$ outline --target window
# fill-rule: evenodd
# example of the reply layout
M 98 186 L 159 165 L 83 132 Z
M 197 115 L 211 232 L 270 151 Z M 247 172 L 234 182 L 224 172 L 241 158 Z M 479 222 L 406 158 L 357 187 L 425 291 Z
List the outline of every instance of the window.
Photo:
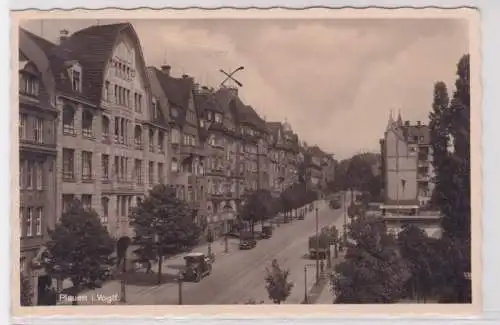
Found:
M 33 188 L 34 182 L 34 172 L 35 174 L 34 168 L 34 164 L 32 161 L 28 161 L 27 164 L 27 177 L 26 188 L 31 189 Z
M 160 184 L 163 184 L 164 182 L 164 164 L 162 163 L 158 163 L 158 177 Z
M 134 179 L 137 184 L 141 184 L 143 183 L 142 170 L 142 161 L 138 159 L 136 159 L 134 163 Z
M 19 78 L 19 89 L 20 93 L 26 95 L 34 97 L 38 97 L 39 93 L 39 80 L 34 76 L 24 73 L 20 73 Z
M 171 113 L 172 117 L 176 118 L 178 116 L 178 112 L 176 108 L 172 107 L 171 109 Z
M 114 134 L 115 142 L 118 143 L 119 134 L 120 128 L 120 119 L 119 117 L 115 117 L 115 121 Z
M 88 110 L 84 110 L 82 114 L 82 135 L 87 138 L 92 138 L 93 134 L 92 128 L 93 120 L 93 114 L 89 111 Z
M 62 197 L 63 208 L 63 212 L 67 212 L 74 199 L 74 195 L 72 194 L 63 194 Z
M 72 74 L 72 87 L 75 92 L 81 92 L 81 72 L 75 69 L 73 69 Z
M 34 118 L 33 123 L 33 141 L 37 143 L 43 143 L 43 119 L 39 118 Z
M 37 190 L 42 190 L 43 188 L 43 163 L 37 163 L 36 172 L 36 186 Z
M 158 134 L 158 149 L 159 153 L 164 153 L 164 133 L 163 131 L 159 131 Z
M 149 162 L 148 167 L 148 180 L 149 184 L 154 184 L 154 162 Z
M 158 108 L 157 104 L 158 106 L 156 99 L 153 99 L 152 104 L 152 117 L 154 120 L 158 118 Z
M 109 137 L 109 129 L 110 125 L 109 118 L 106 116 L 102 116 L 102 133 L 103 139 L 105 139 Z
M 35 235 L 37 236 L 41 236 L 42 234 L 42 226 L 43 212 L 43 208 L 39 207 L 37 210 L 35 222 Z
M 28 207 L 27 211 L 26 222 L 26 236 L 28 237 L 32 237 L 33 235 L 33 209 L 32 207 Z
M 149 131 L 149 150 L 150 152 L 154 152 L 154 132 L 151 128 Z
M 109 155 L 103 154 L 102 153 L 101 160 L 101 167 L 102 171 L 101 175 L 103 180 L 108 180 L 109 178 Z
M 134 142 L 137 149 L 142 149 L 142 128 L 138 125 L 135 126 L 134 135 Z
M 117 104 L 118 104 L 119 98 L 118 86 L 116 84 L 114 87 L 114 103 Z
M 178 162 L 176 158 L 173 158 L 171 164 L 171 168 L 172 172 L 178 172 L 179 170 Z
M 119 164 L 120 157 L 116 156 L 115 155 L 114 160 L 113 168 L 115 180 L 119 180 L 120 177 L 119 168 L 120 167 Z
M 19 138 L 22 140 L 26 139 L 27 137 L 26 133 L 27 117 L 25 114 L 20 114 L 19 117 Z
M 126 123 L 125 119 L 121 118 L 120 121 L 120 130 L 119 139 L 119 143 L 123 144 L 125 143 L 126 127 Z
M 63 107 L 63 134 L 65 134 L 74 135 L 75 133 L 74 123 L 75 111 L 71 106 L 67 105 Z
M 105 81 L 104 90 L 104 101 L 110 101 L 110 83 L 109 81 Z
M 103 213 L 101 217 L 101 223 L 106 224 L 107 224 L 108 220 L 109 208 L 109 198 L 105 197 L 104 197 L 102 198 L 101 199 L 101 204 L 103 212 Z
M 84 151 L 82 151 L 82 180 L 91 180 L 92 178 L 92 152 Z
M 25 185 L 25 181 L 24 183 L 25 177 L 25 161 L 23 160 L 21 160 L 19 166 L 19 185 L 20 189 L 24 189 Z
M 215 121 L 216 123 L 220 123 L 222 122 L 222 118 L 220 114 L 215 113 L 214 116 L 215 114 Z
M 74 149 L 71 149 L 63 148 L 63 180 L 74 180 L 75 177 L 74 172 Z
M 83 194 L 81 197 L 81 199 L 82 205 L 84 209 L 89 210 L 92 208 L 92 195 L 88 194 Z
M 172 129 L 171 132 L 171 143 L 174 144 L 179 144 L 180 142 L 180 134 L 179 130 L 175 129 Z

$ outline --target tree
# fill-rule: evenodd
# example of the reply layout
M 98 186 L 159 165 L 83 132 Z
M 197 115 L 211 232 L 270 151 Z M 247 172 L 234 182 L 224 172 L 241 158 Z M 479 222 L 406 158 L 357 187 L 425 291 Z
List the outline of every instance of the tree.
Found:
M 24 275 L 24 274 L 20 273 L 20 302 L 21 306 L 32 306 L 33 304 L 33 289 L 30 283 L 29 278 Z
M 349 235 L 351 239 L 347 244 L 347 250 L 344 261 L 335 267 L 336 272 L 331 279 L 332 288 L 336 294 L 338 303 L 393 303 L 399 300 L 403 294 L 403 288 L 410 276 L 409 269 L 405 262 L 399 255 L 397 244 L 394 236 L 388 234 L 385 224 L 382 218 L 362 216 L 352 221 L 349 227 Z
M 445 82 L 437 82 L 434 87 L 434 98 L 432 107 L 433 109 L 429 116 L 430 141 L 432 146 L 432 152 L 433 158 L 432 163 L 436 176 L 434 180 L 435 186 L 433 193 L 431 205 L 439 207 L 445 198 L 441 196 L 444 194 L 441 188 L 446 185 L 443 178 L 443 173 L 445 170 L 445 164 L 448 159 L 448 145 L 450 140 L 449 129 L 449 100 L 448 91 Z
M 147 197 L 139 203 L 137 207 L 133 208 L 130 217 L 130 225 L 135 228 L 136 234 L 133 241 L 138 248 L 139 255 L 146 259 L 153 257 L 158 258 L 158 283 L 161 283 L 163 258 L 169 256 L 177 254 L 191 248 L 197 244 L 201 234 L 201 232 L 194 219 L 191 208 L 185 202 L 178 199 L 174 190 L 164 185 L 156 185 L 149 193 Z
M 262 222 L 268 218 L 272 213 L 272 209 L 273 199 L 270 192 L 267 190 L 262 190 L 262 189 L 253 192 L 249 195 L 244 205 L 240 214 L 242 219 L 246 221 L 250 222 L 252 235 L 254 232 L 254 228 L 256 223 L 260 221 Z
M 267 275 L 265 279 L 266 284 L 266 288 L 268 292 L 269 297 L 275 304 L 279 304 L 284 301 L 288 298 L 294 285 L 293 283 L 288 280 L 289 270 L 282 270 L 276 261 L 273 261 L 271 268 L 266 268 Z
M 470 254 L 471 230 L 470 185 L 470 80 L 469 54 L 462 57 L 457 65 L 457 78 L 455 84 L 455 90 L 450 104 L 446 107 L 445 87 L 439 83 L 435 85 L 435 97 L 433 111 L 430 116 L 431 120 L 431 146 L 433 150 L 434 166 L 436 177 L 436 188 L 433 196 L 435 205 L 439 206 L 442 215 L 443 243 L 449 248 L 444 257 L 449 263 L 449 269 L 454 271 L 446 278 L 447 288 L 462 288 L 458 290 L 447 290 L 455 294 L 448 300 L 454 302 L 467 302 L 471 301 L 470 292 L 470 281 L 464 280 L 464 274 L 470 272 L 471 268 Z
M 438 240 L 427 236 L 424 230 L 414 225 L 404 225 L 398 236 L 398 244 L 401 255 L 408 263 L 412 274 L 411 280 L 409 281 L 411 297 L 418 300 L 422 298 L 424 300 L 436 293 L 446 277 L 447 272 L 445 263 L 443 261 Z
M 72 282 L 73 286 L 72 290 L 73 296 L 77 294 L 83 285 L 93 286 L 101 279 L 104 274 L 106 267 L 110 267 L 114 264 L 114 260 L 111 256 L 115 249 L 114 241 L 110 236 L 107 230 L 102 224 L 97 214 L 94 210 L 85 209 L 79 200 L 73 200 L 53 230 L 49 230 L 50 239 L 47 244 L 47 258 L 45 258 L 43 264 L 48 273 L 56 278 L 63 279 L 69 278 Z

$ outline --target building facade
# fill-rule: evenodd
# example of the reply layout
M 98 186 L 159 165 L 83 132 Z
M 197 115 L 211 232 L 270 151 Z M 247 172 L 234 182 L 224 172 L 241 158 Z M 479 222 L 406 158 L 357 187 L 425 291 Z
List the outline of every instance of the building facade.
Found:
M 147 68 L 153 89 L 153 94 L 156 98 L 156 105 L 167 118 L 169 129 L 168 148 L 169 156 L 166 161 L 167 167 L 167 177 L 169 185 L 175 189 L 178 198 L 187 202 L 193 208 L 195 221 L 201 225 L 207 214 L 207 180 L 205 175 L 208 152 L 206 146 L 200 135 L 200 122 L 195 104 L 195 84 L 193 78 L 185 74 L 178 78 L 171 76 L 171 66 L 165 65 L 159 69 L 152 67 Z
M 298 181 L 298 173 L 297 169 L 299 161 L 299 146 L 298 137 L 292 130 L 291 126 L 286 122 L 282 123 L 278 122 L 268 122 L 267 126 L 269 130 L 269 171 L 269 188 L 273 196 L 279 196 L 283 191 L 291 186 Z
M 380 142 L 381 146 L 382 162 L 381 164 L 384 181 L 385 203 L 391 205 L 413 205 L 419 207 L 423 207 L 429 204 L 434 186 L 432 182 L 433 174 L 431 161 L 430 134 L 428 126 L 418 122 L 413 125 L 408 121 L 403 122 L 400 114 L 395 122 L 391 115 L 383 138 Z
M 34 304 L 39 304 L 45 290 L 51 281 L 41 266 L 40 261 L 44 246 L 48 239 L 48 229 L 53 228 L 56 222 L 56 200 L 57 196 L 56 177 L 57 141 L 56 126 L 58 114 L 55 105 L 55 86 L 54 77 L 51 71 L 48 59 L 43 50 L 30 36 L 26 31 L 20 29 L 19 40 L 19 177 L 20 201 L 19 213 L 20 229 L 20 271 L 28 278 L 33 289 Z
M 310 147 L 304 148 L 305 150 L 304 157 L 305 155 L 305 162 L 310 185 L 312 190 L 320 191 L 323 187 L 323 160 L 326 154 L 317 146 Z
M 58 137 L 57 182 L 60 192 L 57 201 L 56 215 L 61 215 L 68 203 L 78 198 L 83 205 L 96 211 L 112 236 L 117 239 L 124 236 L 132 237 L 134 233 L 129 224 L 129 212 L 154 184 L 165 181 L 165 162 L 167 157 L 166 136 L 167 127 L 152 102 L 150 85 L 139 39 L 130 23 L 118 24 L 92 26 L 69 35 L 68 31 L 62 31 L 60 41 L 55 45 L 38 37 L 38 42 L 43 43 L 56 78 L 57 100 L 56 104 L 61 116 L 57 127 Z

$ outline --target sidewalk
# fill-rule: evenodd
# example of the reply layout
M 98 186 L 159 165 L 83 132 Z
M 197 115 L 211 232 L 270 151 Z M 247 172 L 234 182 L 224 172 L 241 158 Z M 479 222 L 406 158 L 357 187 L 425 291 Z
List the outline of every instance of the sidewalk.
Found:
M 127 284 L 127 297 L 132 297 L 136 298 L 161 289 L 162 286 L 169 286 L 173 285 L 172 281 L 166 281 L 160 285 L 156 284 L 156 276 L 158 268 L 158 263 L 154 263 L 152 269 L 155 274 L 149 275 L 147 282 L 152 283 L 149 285 L 137 285 Z M 121 280 L 115 279 L 104 283 L 101 288 L 89 289 L 83 291 L 79 293 L 79 297 L 86 296 L 88 302 L 92 302 L 92 297 L 99 295 L 110 297 L 114 295 L 121 296 Z M 169 279 L 177 276 L 179 270 L 184 264 L 184 256 L 190 252 L 185 252 L 163 260 L 162 267 L 162 276 Z M 223 239 L 218 239 L 211 244 L 211 251 L 215 254 L 216 262 L 218 258 L 229 255 L 237 251 L 239 242 L 234 239 L 229 239 L 228 244 L 229 252 L 225 254 L 225 244 Z M 129 276 L 135 276 L 146 279 L 145 268 L 142 267 L 137 269 L 134 273 L 129 274 Z M 192 252 L 202 252 L 207 254 L 209 245 L 206 243 L 193 248 Z M 63 289 L 71 288 L 72 283 L 67 279 L 63 284 Z M 78 304 L 85 304 L 84 300 Z

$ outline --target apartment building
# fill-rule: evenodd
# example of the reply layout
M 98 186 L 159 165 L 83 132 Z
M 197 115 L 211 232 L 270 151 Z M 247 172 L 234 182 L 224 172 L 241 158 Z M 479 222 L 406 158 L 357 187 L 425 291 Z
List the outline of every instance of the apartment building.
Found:
M 325 157 L 325 153 L 317 146 L 313 146 L 311 147 L 305 147 L 304 150 L 305 163 L 308 177 L 311 188 L 315 190 L 321 190 L 323 187 L 323 158 Z
M 19 210 L 20 234 L 20 270 L 29 280 L 33 289 L 34 304 L 38 304 L 46 286 L 52 282 L 40 264 L 41 255 L 48 238 L 48 229 L 53 228 L 56 221 L 56 200 L 57 196 L 56 179 L 56 161 L 57 157 L 56 140 L 56 122 L 58 114 L 55 105 L 55 88 L 54 77 L 49 68 L 49 62 L 41 47 L 24 30 L 20 30 L 19 39 L 19 67 L 18 71 L 19 83 L 19 176 L 20 202 Z
M 195 220 L 201 225 L 208 214 L 207 195 L 207 181 L 205 174 L 207 163 L 207 157 L 210 151 L 200 137 L 200 122 L 195 104 L 195 86 L 194 79 L 185 74 L 178 78 L 171 76 L 171 66 L 165 65 L 159 69 L 154 67 L 147 68 L 156 102 L 155 106 L 162 112 L 168 122 L 170 133 L 168 140 L 168 150 L 170 154 L 167 160 L 167 176 L 169 183 L 175 190 L 179 199 L 187 201 L 194 210 Z
M 408 121 L 403 122 L 403 120 L 400 113 L 395 121 L 391 113 L 383 139 L 380 140 L 382 157 L 382 170 L 385 188 L 386 204 L 409 205 L 419 207 L 423 207 L 429 204 L 434 186 L 432 181 L 433 175 L 432 162 L 432 156 L 430 144 L 430 131 L 428 126 L 419 122 L 412 124 Z
M 291 186 L 298 181 L 298 171 L 297 171 L 299 160 L 299 144 L 298 137 L 293 131 L 290 125 L 285 121 L 284 123 L 278 122 L 268 122 L 267 126 L 269 130 L 269 178 L 270 190 L 273 196 L 278 196 L 287 188 Z
M 128 217 L 131 207 L 137 204 L 154 184 L 165 181 L 164 163 L 167 157 L 166 143 L 167 125 L 153 102 L 140 42 L 131 23 L 91 26 L 69 35 L 69 31 L 62 31 L 59 42 L 53 43 L 33 35 L 33 39 L 41 45 L 48 57 L 55 76 L 57 97 L 56 105 L 61 117 L 57 127 L 58 133 L 57 186 L 60 190 L 57 202 L 57 215 L 61 214 L 69 202 L 75 198 L 80 199 L 83 205 L 96 211 L 112 236 L 117 239 L 124 236 L 133 236 Z

